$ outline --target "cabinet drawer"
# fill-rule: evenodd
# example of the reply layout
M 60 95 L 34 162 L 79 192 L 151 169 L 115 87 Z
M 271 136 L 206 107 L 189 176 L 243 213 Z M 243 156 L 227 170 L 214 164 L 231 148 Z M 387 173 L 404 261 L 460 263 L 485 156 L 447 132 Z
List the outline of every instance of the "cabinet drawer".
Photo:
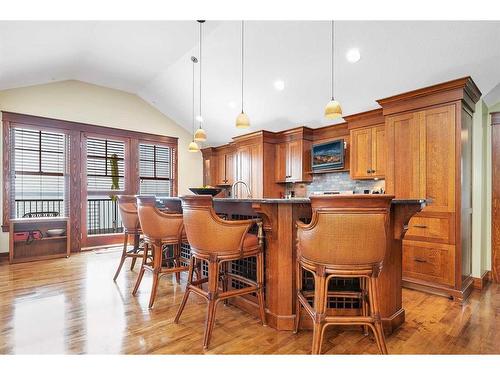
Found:
M 453 286 L 454 284 L 454 272 L 455 246 L 444 244 L 405 240 L 403 243 L 403 277 L 426 281 Z
M 415 216 L 410 220 L 406 234 L 404 238 L 407 240 L 412 240 L 443 243 L 454 244 L 454 236 L 453 215 L 444 213 L 442 214 L 436 214 L 431 216 L 419 214 Z

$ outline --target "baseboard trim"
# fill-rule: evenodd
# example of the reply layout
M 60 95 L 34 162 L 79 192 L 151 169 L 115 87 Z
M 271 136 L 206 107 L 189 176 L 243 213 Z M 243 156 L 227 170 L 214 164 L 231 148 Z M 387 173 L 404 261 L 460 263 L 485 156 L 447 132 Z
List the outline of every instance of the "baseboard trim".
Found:
M 485 271 L 482 276 L 478 278 L 474 277 L 473 278 L 473 288 L 477 290 L 483 290 L 488 283 L 491 279 L 491 271 Z

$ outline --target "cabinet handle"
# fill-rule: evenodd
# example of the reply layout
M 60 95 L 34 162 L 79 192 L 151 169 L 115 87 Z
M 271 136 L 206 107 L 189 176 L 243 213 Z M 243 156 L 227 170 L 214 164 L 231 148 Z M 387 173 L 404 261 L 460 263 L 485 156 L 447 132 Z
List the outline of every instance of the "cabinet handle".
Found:
M 420 228 L 424 229 L 428 227 L 425 225 L 421 225 L 417 224 L 413 226 L 416 228 Z
M 371 171 L 371 173 L 375 173 L 376 172 L 373 168 Z
M 423 263 L 428 263 L 426 260 L 418 258 L 414 258 L 415 263 L 416 262 Z
M 368 174 L 372 173 L 371 169 L 367 169 L 367 172 Z

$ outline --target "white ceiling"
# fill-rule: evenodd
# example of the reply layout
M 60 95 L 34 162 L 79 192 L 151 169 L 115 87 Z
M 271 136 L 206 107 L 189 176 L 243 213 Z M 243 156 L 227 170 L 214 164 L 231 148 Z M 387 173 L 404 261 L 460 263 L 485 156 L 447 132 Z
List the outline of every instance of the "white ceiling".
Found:
M 194 21 L 1 21 L 0 26 L 0 89 L 4 89 L 70 79 L 74 79 L 135 93 L 187 129 L 191 131 L 191 55 L 198 55 L 198 24 Z M 500 22 L 338 21 L 336 25 L 335 74 L 336 98 L 341 102 L 345 115 L 378 107 L 374 100 L 421 87 L 471 74 L 489 105 L 500 101 L 500 42 Z M 316 127 L 328 124 L 321 116 L 330 96 L 330 23 L 326 21 L 247 21 L 246 25 L 245 72 L 245 112 L 249 115 L 252 126 L 248 131 L 263 129 L 280 130 L 300 125 Z M 203 115 L 210 144 L 215 145 L 229 141 L 232 136 L 244 133 L 233 126 L 240 104 L 240 21 L 207 21 L 204 26 L 203 63 Z M 347 62 L 344 54 L 352 46 L 361 50 L 361 60 L 354 64 Z M 279 78 L 285 82 L 285 90 L 277 92 L 272 83 Z

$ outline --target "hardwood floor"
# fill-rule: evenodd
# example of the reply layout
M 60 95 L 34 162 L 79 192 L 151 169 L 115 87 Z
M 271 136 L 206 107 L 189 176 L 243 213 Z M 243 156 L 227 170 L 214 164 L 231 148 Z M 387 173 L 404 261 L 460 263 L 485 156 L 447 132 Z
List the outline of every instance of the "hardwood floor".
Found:
M 115 284 L 112 279 L 121 254 L 118 250 L 76 254 L 67 259 L 10 265 L 5 261 L 0 263 L 0 354 L 39 353 L 124 353 L 145 354 L 182 353 L 309 354 L 311 347 L 312 331 L 301 331 L 296 335 L 291 332 L 280 332 L 260 325 L 259 320 L 231 306 L 219 305 L 210 350 L 203 351 L 202 344 L 206 302 L 191 295 L 179 325 L 173 323 L 174 315 L 181 300 L 184 287 L 176 285 L 174 279 L 168 277 L 161 279 L 155 308 L 151 311 L 147 309 L 151 277 L 146 275 L 136 298 L 131 295 L 139 265 L 131 272 L 128 260 Z M 500 284 L 490 284 L 482 294 L 475 290 L 464 306 L 444 298 L 404 289 L 403 296 L 407 319 L 403 327 L 387 338 L 388 353 L 441 354 L 457 354 L 500 353 Z M 345 329 L 332 327 L 326 331 L 322 352 L 330 354 L 377 353 L 377 347 L 372 338 L 364 337 L 356 327 Z

